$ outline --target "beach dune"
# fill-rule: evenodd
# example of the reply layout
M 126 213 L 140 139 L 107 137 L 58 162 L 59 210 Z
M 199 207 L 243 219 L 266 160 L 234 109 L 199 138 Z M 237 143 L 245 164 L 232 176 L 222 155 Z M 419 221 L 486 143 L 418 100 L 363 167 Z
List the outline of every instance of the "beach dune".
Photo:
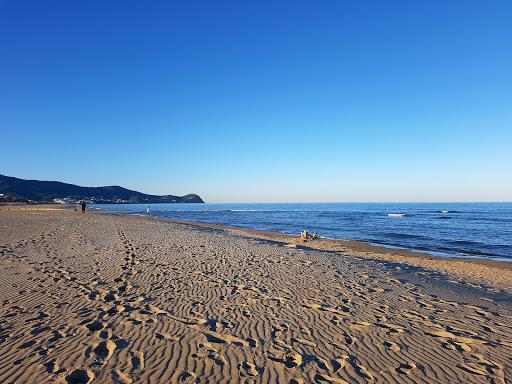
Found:
M 481 275 L 451 273 L 440 267 L 425 269 L 401 256 L 384 258 L 361 251 L 359 256 L 341 250 L 301 249 L 300 245 L 284 246 L 290 241 L 248 235 L 241 231 L 133 217 L 78 213 L 71 210 L 1 209 L 0 214 L 0 383 L 13 383 L 303 383 L 505 383 L 512 373 L 512 308 L 507 280 L 477 281 Z

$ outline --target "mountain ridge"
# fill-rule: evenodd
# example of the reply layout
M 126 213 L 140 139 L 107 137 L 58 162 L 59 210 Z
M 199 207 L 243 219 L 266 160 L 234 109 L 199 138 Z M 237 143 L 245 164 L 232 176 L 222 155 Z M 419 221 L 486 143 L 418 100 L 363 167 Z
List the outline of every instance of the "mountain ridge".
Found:
M 149 204 L 160 203 L 205 203 L 198 194 L 188 194 L 183 196 L 167 195 L 152 195 L 132 190 L 119 186 L 86 187 L 57 181 L 27 180 L 0 174 L 0 194 L 0 198 L 5 201 L 49 202 L 60 202 L 84 200 L 94 203 L 145 203 Z

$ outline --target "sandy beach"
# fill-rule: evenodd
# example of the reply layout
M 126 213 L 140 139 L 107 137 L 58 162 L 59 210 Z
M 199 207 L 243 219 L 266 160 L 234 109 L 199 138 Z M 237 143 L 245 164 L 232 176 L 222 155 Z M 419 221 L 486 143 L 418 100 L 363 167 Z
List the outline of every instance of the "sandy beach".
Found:
M 506 383 L 512 376 L 512 271 L 507 263 L 442 259 L 351 242 L 310 241 L 302 244 L 298 237 L 121 215 L 106 215 L 48 207 L 20 208 L 0 207 L 0 383 L 386 383 Z

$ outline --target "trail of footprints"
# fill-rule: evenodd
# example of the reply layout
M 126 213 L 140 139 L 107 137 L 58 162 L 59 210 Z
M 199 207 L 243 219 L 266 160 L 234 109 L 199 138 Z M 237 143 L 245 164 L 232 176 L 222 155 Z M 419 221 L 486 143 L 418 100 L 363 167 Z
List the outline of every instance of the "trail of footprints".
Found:
M 13 246 L 2 246 L 2 256 L 6 256 L 30 245 L 37 245 L 50 260 L 33 263 L 28 263 L 35 265 L 34 270 L 43 274 L 42 278 L 33 277 L 33 281 L 39 281 L 37 286 L 39 290 L 55 287 L 68 291 L 73 290 L 80 292 L 87 301 L 101 307 L 99 319 L 84 320 L 80 322 L 94 339 L 84 353 L 84 357 L 91 362 L 73 370 L 60 365 L 59 361 L 50 357 L 51 351 L 58 347 L 58 341 L 66 337 L 76 335 L 76 331 L 70 330 L 66 331 L 53 329 L 46 325 L 50 317 L 49 313 L 41 311 L 35 317 L 26 319 L 27 324 L 36 323 L 30 326 L 29 334 L 36 336 L 50 333 L 51 337 L 36 349 L 43 356 L 49 356 L 43 364 L 47 372 L 53 374 L 56 380 L 72 383 L 88 383 L 93 381 L 95 377 L 95 371 L 109 362 L 115 352 L 127 346 L 127 342 L 113 335 L 107 324 L 112 315 L 121 313 L 126 309 L 121 299 L 131 288 L 130 279 L 135 273 L 135 249 L 129 242 L 123 232 L 119 228 L 119 234 L 125 249 L 123 272 L 113 283 L 118 285 L 113 289 L 104 286 L 97 280 L 83 282 L 78 279 L 73 272 L 60 266 L 61 259 L 51 256 L 51 247 L 45 242 L 45 238 L 57 235 L 57 229 L 48 233 L 37 236 L 26 241 L 21 241 Z M 132 354 L 130 374 L 135 374 L 144 368 L 144 357 L 142 353 L 135 351 Z M 9 319 L 19 316 L 26 316 L 30 311 L 25 308 L 15 305 L 10 307 L 10 311 L 1 317 Z M 116 382 L 129 383 L 133 381 L 128 374 L 115 370 Z M 12 328 L 2 326 L 0 334 L 0 341 L 13 336 Z M 33 340 L 20 345 L 21 349 L 30 348 L 40 344 L 38 340 Z M 83 315 L 94 311 L 85 309 L 77 311 Z M 2 302 L 3 306 L 11 304 L 12 300 Z M 80 237 L 76 239 L 78 243 L 83 243 L 84 239 Z M 58 295 L 52 297 L 58 300 Z M 27 291 L 20 291 L 21 295 Z M 44 306 L 39 305 L 32 309 Z
M 131 297 L 129 294 L 132 287 L 131 280 L 136 273 L 136 249 L 118 225 L 117 232 L 124 249 L 122 272 L 118 277 L 113 280 L 114 288 L 109 290 L 108 286 L 90 291 L 89 298 L 103 304 L 99 316 L 100 320 L 89 319 L 83 323 L 88 331 L 96 337 L 98 341 L 86 349 L 85 356 L 90 361 L 89 365 L 75 370 L 64 376 L 65 380 L 70 383 L 91 383 L 96 376 L 95 370 L 99 370 L 111 360 L 116 352 L 129 347 L 129 342 L 115 336 L 107 323 L 113 322 L 112 316 L 122 315 L 136 311 L 136 307 L 144 299 Z M 120 383 L 131 383 L 137 379 L 137 374 L 144 370 L 144 354 L 140 351 L 129 351 L 129 369 L 122 370 L 115 368 L 112 373 L 114 381 Z

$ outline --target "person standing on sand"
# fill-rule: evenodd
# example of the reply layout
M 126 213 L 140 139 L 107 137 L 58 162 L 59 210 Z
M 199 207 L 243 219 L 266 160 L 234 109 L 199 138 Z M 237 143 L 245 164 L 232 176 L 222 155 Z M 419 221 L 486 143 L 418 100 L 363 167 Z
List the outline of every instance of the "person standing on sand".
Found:
M 149 205 L 146 210 L 146 216 L 149 217 L 151 216 L 151 211 Z
M 83 200 L 81 204 L 82 210 L 82 214 L 85 214 L 86 206 L 85 200 L 84 202 Z

